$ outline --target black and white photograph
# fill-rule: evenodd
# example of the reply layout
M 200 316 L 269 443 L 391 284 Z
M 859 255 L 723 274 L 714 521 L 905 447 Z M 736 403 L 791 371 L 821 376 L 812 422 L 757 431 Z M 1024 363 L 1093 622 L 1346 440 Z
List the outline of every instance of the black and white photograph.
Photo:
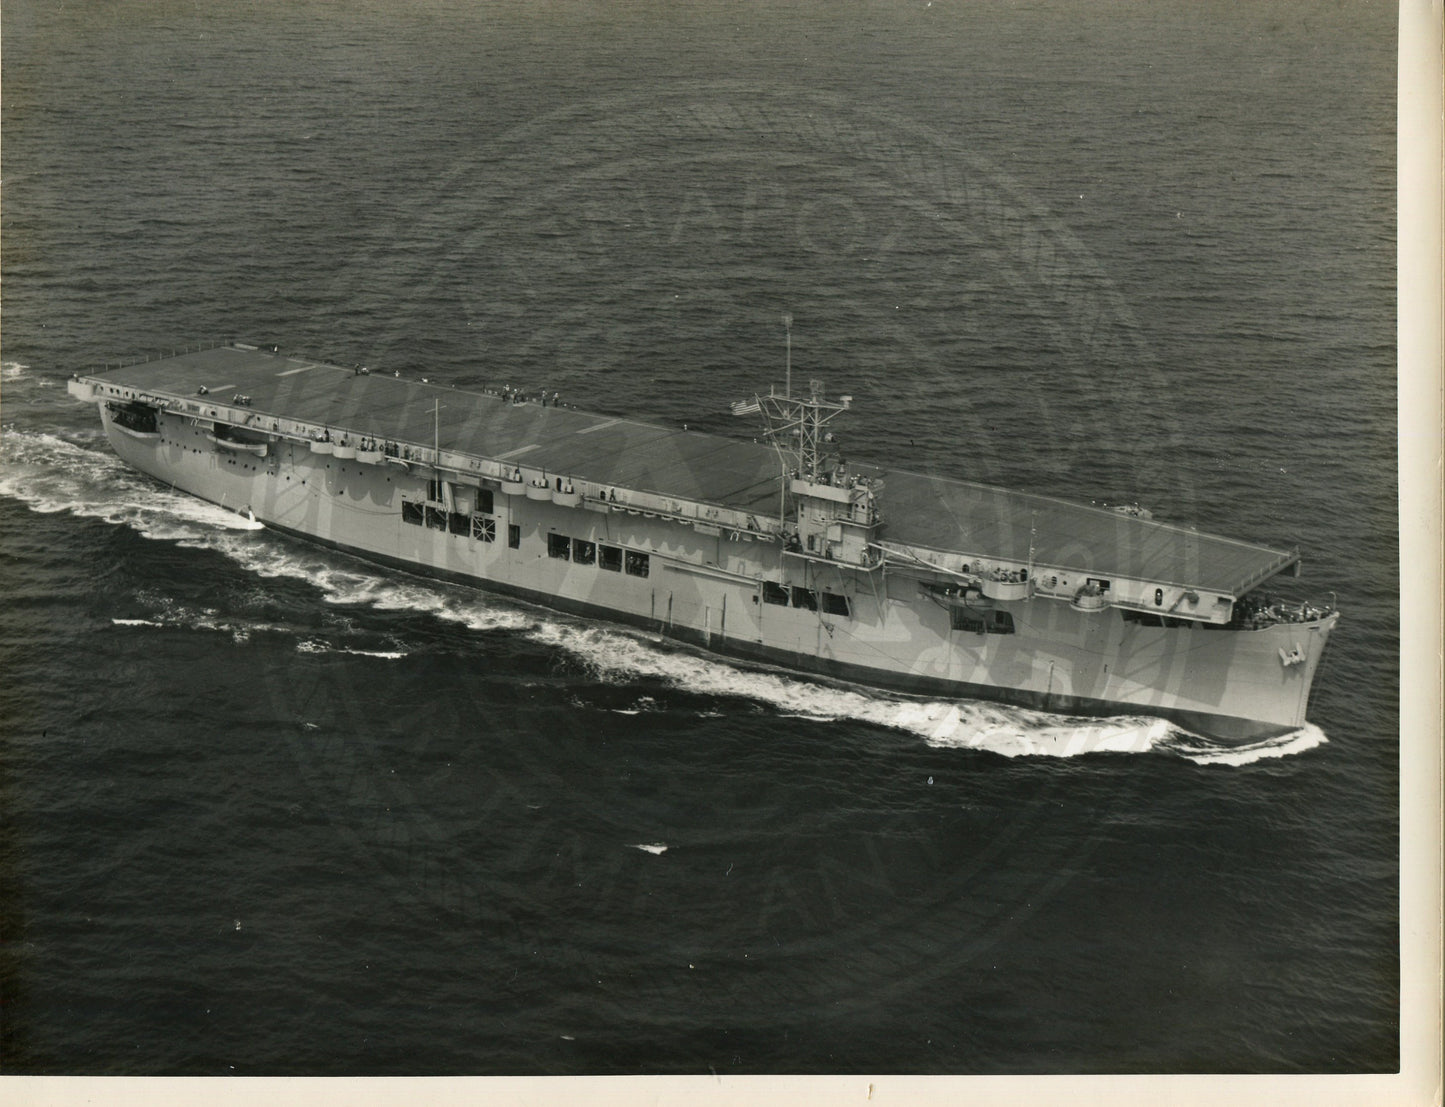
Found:
M 0 1074 L 28 1077 L 527 1077 L 531 1095 L 564 1094 L 572 1078 L 686 1077 L 658 1088 L 768 1093 L 757 1078 L 827 1077 L 852 1100 L 902 1103 L 906 1077 L 1388 1077 L 1405 1069 L 1410 997 L 1440 982 L 1405 966 L 1402 799 L 1438 761 L 1439 717 L 1401 711 L 1406 653 L 1415 608 L 1438 607 L 1439 549 L 1402 557 L 1401 532 L 1430 525 L 1401 480 L 1402 452 L 1423 445 L 1400 374 L 1400 7 L 1374 1 L 921 0 L 690 2 L 11 0 L 3 8 L 3 360 L 0 393 Z

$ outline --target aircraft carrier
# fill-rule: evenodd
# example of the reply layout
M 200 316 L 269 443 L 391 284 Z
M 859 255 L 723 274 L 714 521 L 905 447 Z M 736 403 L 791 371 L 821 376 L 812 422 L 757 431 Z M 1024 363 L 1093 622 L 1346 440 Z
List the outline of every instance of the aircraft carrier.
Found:
M 1101 508 L 898 469 L 842 463 L 829 456 L 830 423 L 851 407 L 850 397 L 828 398 L 817 380 L 749 397 L 732 408 L 763 421 L 761 442 L 577 411 L 545 396 L 449 388 L 235 342 L 73 377 L 70 394 L 97 405 L 110 443 L 124 462 L 166 483 L 271 527 L 387 565 L 458 581 L 570 612 L 636 625 L 721 654 L 918 694 L 986 698 L 1072 715 L 1162 715 L 1202 735 L 1242 743 L 1285 733 L 1304 725 L 1311 684 L 1338 614 L 1332 605 L 1276 601 L 1261 590 L 1273 577 L 1299 573 L 1299 553 L 1215 536 L 1150 518 L 1146 511 Z

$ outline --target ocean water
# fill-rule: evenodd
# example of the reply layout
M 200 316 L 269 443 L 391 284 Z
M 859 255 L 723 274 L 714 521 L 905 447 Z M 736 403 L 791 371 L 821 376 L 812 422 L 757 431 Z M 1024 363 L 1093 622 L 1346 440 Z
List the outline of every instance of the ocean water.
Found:
M 0 372 L 0 788 L 5 1072 L 49 1074 L 361 1074 L 1387 1072 L 1398 1066 L 1398 675 L 1394 340 L 1394 10 L 1381 4 L 752 3 L 737 5 L 234 4 L 219 10 L 159 2 L 4 7 L 4 360 Z M 122 467 L 63 382 L 80 369 L 232 336 L 448 383 L 555 389 L 577 406 L 746 435 L 726 404 L 791 369 L 856 397 L 841 445 L 848 455 L 1082 499 L 1145 504 L 1160 518 L 1305 551 L 1297 595 L 1337 596 L 1342 613 L 1301 732 L 1232 751 L 1149 718 L 1076 720 L 985 704 L 911 699 L 728 664 L 643 635 L 391 572 L 271 534 L 228 530 L 214 511 Z

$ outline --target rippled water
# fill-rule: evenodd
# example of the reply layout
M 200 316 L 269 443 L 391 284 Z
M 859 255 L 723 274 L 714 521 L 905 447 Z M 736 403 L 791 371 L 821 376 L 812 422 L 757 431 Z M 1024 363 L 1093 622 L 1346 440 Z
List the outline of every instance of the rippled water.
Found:
M 1170 4 L 1077 11 L 1056 6 L 753 5 L 711 13 L 644 5 L 556 10 L 435 3 L 389 6 L 6 8 L 3 437 L 0 450 L 3 856 L 10 962 L 3 1059 L 8 1071 L 100 1073 L 359 1073 L 1390 1071 L 1397 1055 L 1398 660 L 1394 467 L 1392 19 L 1372 9 Z M 1302 732 L 1230 751 L 1151 719 L 1074 720 L 980 703 L 915 700 L 724 663 L 639 634 L 393 573 L 270 534 L 228 530 L 214 511 L 124 469 L 62 385 L 71 371 L 228 334 L 449 383 L 547 386 L 580 406 L 742 434 L 726 403 L 780 372 L 782 311 L 793 313 L 792 367 L 857 398 L 843 447 L 852 455 L 1077 498 L 1146 503 L 1161 518 L 1304 550 L 1303 594 L 1336 593 L 1343 613 Z

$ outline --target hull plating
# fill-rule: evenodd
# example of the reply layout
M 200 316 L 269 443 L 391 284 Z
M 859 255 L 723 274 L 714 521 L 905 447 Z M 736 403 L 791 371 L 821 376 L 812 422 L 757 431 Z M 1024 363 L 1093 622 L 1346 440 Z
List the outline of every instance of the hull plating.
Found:
M 1210 736 L 1245 742 L 1303 726 L 1313 676 L 1336 618 L 1243 631 L 1198 626 L 1152 627 L 1123 621 L 1117 611 L 1085 612 L 1042 598 L 993 602 L 1012 619 L 1012 634 L 958 629 L 948 607 L 929 597 L 920 574 L 893 567 L 872 573 L 788 556 L 773 542 L 739 540 L 623 511 L 592 512 L 563 502 L 505 495 L 499 485 L 459 477 L 453 491 L 476 505 L 491 490 L 490 531 L 458 533 L 404 520 L 402 505 L 426 500 L 429 473 L 314 453 L 306 443 L 276 439 L 264 457 L 215 449 L 207 425 L 164 412 L 155 440 L 123 434 L 100 404 L 109 439 L 125 462 L 194 495 L 236 510 L 248 508 L 270 526 L 387 564 L 463 582 L 567 611 L 643 626 L 718 653 L 921 694 L 972 696 L 1079 715 L 1142 713 L 1165 716 Z M 846 598 L 847 614 L 768 602 L 761 580 Z M 566 538 L 640 555 L 615 567 L 554 556 Z

